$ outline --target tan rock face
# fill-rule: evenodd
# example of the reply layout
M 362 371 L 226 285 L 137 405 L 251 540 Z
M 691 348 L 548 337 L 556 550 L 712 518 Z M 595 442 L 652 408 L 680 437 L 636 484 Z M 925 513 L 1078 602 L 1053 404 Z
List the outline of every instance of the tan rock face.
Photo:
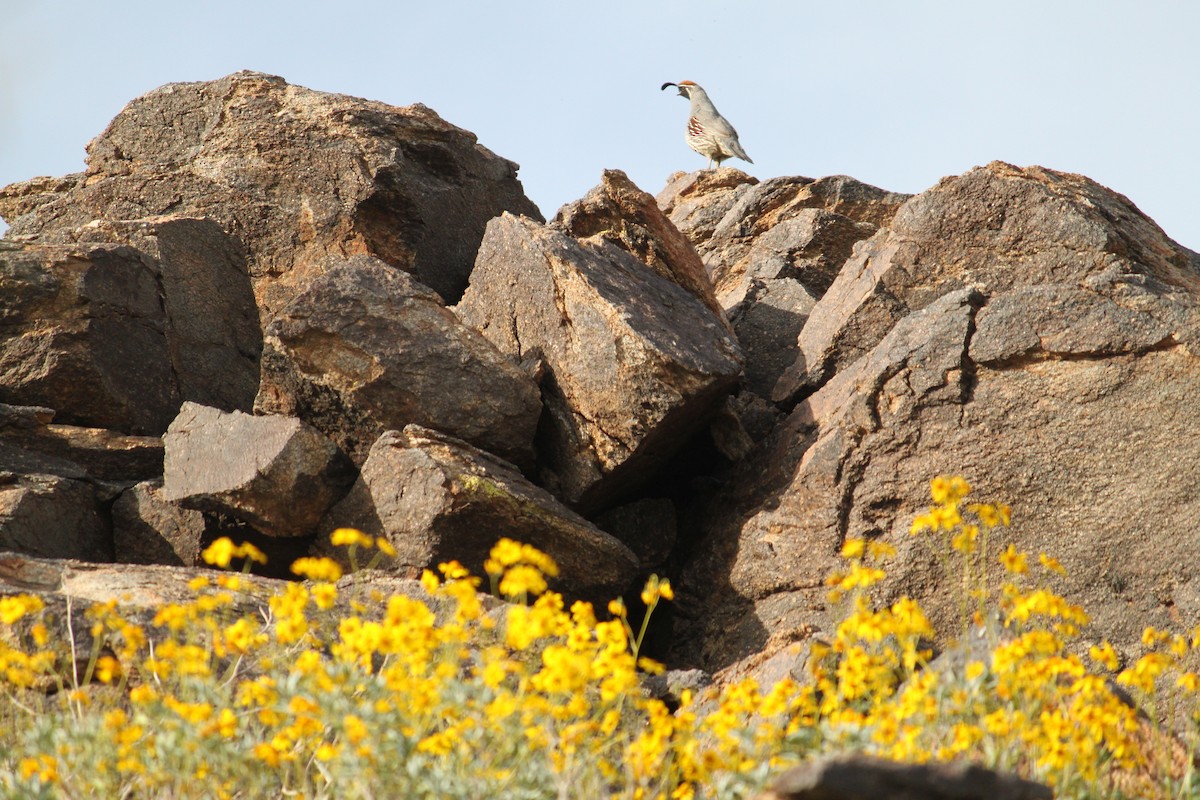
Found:
M 648 479 L 715 411 L 741 375 L 741 358 L 737 346 L 719 319 L 695 296 L 650 270 L 627 252 L 607 244 L 590 246 L 525 218 L 504 215 L 489 224 L 468 291 L 455 310 L 467 325 L 480 331 L 502 351 L 520 359 L 541 357 L 547 369 L 541 386 L 546 410 L 538 436 L 543 482 L 566 501 L 584 508 L 599 506 Z
M 1011 503 L 1015 522 L 993 545 L 1060 557 L 1070 576 L 1054 587 L 1089 610 L 1097 632 L 1133 649 L 1145 624 L 1169 627 L 1177 607 L 1200 610 L 1193 587 L 1200 585 L 1190 555 L 1200 452 L 1185 432 L 1198 424 L 1185 398 L 1200 389 L 1200 363 L 1195 359 L 1200 259 L 1171 242 L 1123 198 L 1077 176 L 996 164 L 944 182 L 912 200 L 847 266 L 813 311 L 800 344 L 831 343 L 823 352 L 831 377 L 805 398 L 709 507 L 706 540 L 685 572 L 681 593 L 691 627 L 680 633 L 678 654 L 715 668 L 829 627 L 821 579 L 835 563 L 845 537 L 880 536 L 900 549 L 889 590 L 917 596 L 944 630 L 954 630 L 955 596 L 924 543 L 907 535 L 913 516 L 926 506 L 928 480 L 939 473 L 963 474 L 982 497 Z M 995 201 L 991 217 L 979 205 Z
M 776 401 L 791 402 L 820 385 L 827 377 L 874 346 L 898 318 L 955 289 L 972 286 L 993 295 L 1021 286 L 1066 284 L 1113 283 L 1122 273 L 1153 274 L 1158 280 L 1181 287 L 1195 287 L 1197 279 L 1188 257 L 1126 199 L 1083 177 L 1034 168 L 1023 170 L 997 162 L 945 180 L 902 206 L 889 227 L 857 251 L 813 313 L 798 341 L 799 357 L 774 390 Z
M 485 222 L 505 209 L 539 218 L 516 178 L 516 165 L 479 146 L 474 135 L 442 120 L 435 112 L 419 104 L 404 108 L 290 85 L 279 77 L 242 71 L 216 81 L 165 85 L 131 102 L 89 146 L 87 173 L 56 180 L 38 179 L 0 191 L 0 213 L 10 224 L 9 238 L 62 239 L 79 226 L 96 219 L 133 220 L 169 213 L 209 216 L 244 243 L 263 319 L 268 321 L 333 257 L 365 252 L 412 273 L 452 302 L 463 292 Z

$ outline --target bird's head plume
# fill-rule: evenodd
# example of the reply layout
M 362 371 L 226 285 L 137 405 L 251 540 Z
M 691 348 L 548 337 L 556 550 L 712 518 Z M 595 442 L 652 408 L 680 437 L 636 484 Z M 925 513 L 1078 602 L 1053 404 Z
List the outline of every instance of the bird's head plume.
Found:
M 679 95 L 690 98 L 692 90 L 701 88 L 697 84 L 689 80 L 685 80 L 677 83 L 671 82 L 664 83 L 659 90 L 665 90 L 668 86 L 676 86 Z

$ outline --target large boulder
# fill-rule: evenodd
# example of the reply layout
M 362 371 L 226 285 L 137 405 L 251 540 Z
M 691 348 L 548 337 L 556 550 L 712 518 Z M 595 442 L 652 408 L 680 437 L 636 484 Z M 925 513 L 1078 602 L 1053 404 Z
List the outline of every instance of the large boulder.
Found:
M 56 558 L 72 558 L 100 562 L 111 561 L 113 553 L 111 532 L 92 486 L 82 481 L 46 474 L 19 475 L 9 472 L 0 472 L 0 549 L 29 555 Z
M 161 434 L 174 416 L 180 401 L 178 382 L 172 368 L 158 275 L 153 260 L 126 245 L 14 245 L 0 241 L 0 283 L 6 288 L 0 298 L 0 402 L 54 408 L 60 422 L 141 434 Z
M 250 411 L 257 393 L 262 336 L 244 248 L 212 220 L 173 215 L 126 222 L 94 221 L 72 234 L 81 241 L 127 243 L 152 260 L 156 268 L 165 320 L 168 354 L 181 399 L 229 410 Z
M 852 259 L 837 282 L 860 282 L 862 269 L 879 270 L 875 284 L 858 284 L 860 303 L 846 304 L 853 292 L 834 287 L 817 303 L 804 336 L 817 319 L 847 321 L 825 356 L 833 376 L 805 398 L 701 513 L 704 536 L 680 581 L 676 657 L 714 670 L 808 637 L 832 624 L 822 584 L 847 537 L 880 537 L 898 548 L 882 600 L 903 591 L 919 599 L 943 632 L 954 634 L 959 609 L 927 541 L 908 534 L 913 518 L 926 507 L 928 479 L 940 473 L 964 474 L 979 496 L 1012 504 L 1014 525 L 993 535 L 992 547 L 1051 553 L 1069 573 L 1051 585 L 1092 614 L 1095 636 L 1107 636 L 1125 653 L 1137 654 L 1144 626 L 1171 627 L 1176 614 L 1200 614 L 1192 519 L 1200 512 L 1200 446 L 1185 433 L 1200 425 L 1200 414 L 1188 399 L 1200 391 L 1197 332 L 1200 328 L 1200 258 L 1172 242 L 1124 198 L 1079 176 L 994 164 L 946 181 L 906 205 L 889 232 L 881 232 L 870 246 L 885 264 L 871 266 Z
M 937 186 L 902 205 L 889 227 L 858 249 L 812 314 L 798 341 L 799 356 L 774 390 L 774 400 L 790 403 L 814 390 L 831 375 L 875 346 L 898 319 L 955 289 L 973 286 L 994 295 L 1029 286 L 1110 283 L 1126 271 L 1144 275 L 1148 269 L 1168 285 L 1194 281 L 1193 257 L 1173 243 L 1128 200 L 1083 177 L 1034 167 L 1023 170 L 997 161 L 957 177 L 943 179 Z
M 401 107 L 289 85 L 281 78 L 254 72 L 240 72 L 214 81 L 168 84 L 132 101 L 88 147 L 87 172 L 59 179 L 37 179 L 0 190 L 0 213 L 10 224 L 9 238 L 61 239 L 91 220 L 135 220 L 171 213 L 212 218 L 244 243 L 263 320 L 269 320 L 334 257 L 366 252 L 411 273 L 452 302 L 463 291 L 486 221 L 505 210 L 539 217 L 516 178 L 517 166 L 480 146 L 472 133 L 450 125 L 423 104 Z
M 742 366 L 738 346 L 720 319 L 696 296 L 654 272 L 626 251 L 606 242 L 582 242 L 530 220 L 506 214 L 489 223 L 469 288 L 455 310 L 466 324 L 480 331 L 502 351 L 518 359 L 541 358 L 546 366 L 542 387 L 546 412 L 538 435 L 542 482 L 564 500 L 582 509 L 598 508 L 649 479 L 716 410 L 739 380 Z
M 533 441 L 541 409 L 540 393 L 533 378 L 476 331 L 464 326 L 435 293 L 412 278 L 371 257 L 359 256 L 330 266 L 307 290 L 293 300 L 267 328 L 260 393 L 256 405 L 259 412 L 297 416 L 330 436 L 360 465 L 379 434 L 414 423 L 446 431 L 530 470 L 533 463 Z
M 164 437 L 165 454 L 162 499 L 198 510 L 229 514 L 252 525 L 257 531 L 270 536 L 288 537 L 311 534 L 326 511 L 345 493 L 355 476 L 348 458 L 326 437 L 297 418 L 274 415 L 253 416 L 240 412 L 227 412 L 189 402 L 183 405 Z
M 325 534 L 346 526 L 386 538 L 396 550 L 396 569 L 411 578 L 448 560 L 458 560 L 475 575 L 484 576 L 483 564 L 495 542 L 505 537 L 533 545 L 554 558 L 561 572 L 551 587 L 570 596 L 604 601 L 627 591 L 638 572 L 638 557 L 628 548 L 555 500 L 550 494 L 528 482 L 515 468 L 461 441 L 413 424 L 400 431 L 388 431 L 375 443 L 354 487 L 321 524 Z M 344 550 L 328 545 L 328 535 L 317 541 L 324 551 L 348 563 Z

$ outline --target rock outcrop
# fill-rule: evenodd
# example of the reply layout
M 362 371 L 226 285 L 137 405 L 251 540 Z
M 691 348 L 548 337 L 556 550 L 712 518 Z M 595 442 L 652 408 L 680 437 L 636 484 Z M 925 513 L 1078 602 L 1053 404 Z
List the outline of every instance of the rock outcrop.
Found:
M 442 430 L 493 452 L 525 468 L 532 469 L 534 436 L 541 410 L 540 392 L 533 378 L 476 331 L 464 326 L 434 292 L 407 275 L 367 255 L 328 265 L 327 271 L 291 302 L 267 328 L 257 412 L 295 415 L 328 435 L 360 465 L 381 433 L 413 423 Z
M 11 225 L 0 257 L 0 547 L 38 556 L 176 564 L 130 576 L 130 591 L 150 604 L 164 599 L 206 543 L 228 533 L 277 550 L 280 575 L 296 554 L 338 551 L 313 539 L 348 525 L 388 539 L 404 576 L 455 558 L 479 573 L 487 550 L 502 535 L 543 547 L 562 567 L 556 589 L 597 600 L 628 592 L 651 570 L 670 575 L 677 592 L 672 617 L 648 641 L 671 665 L 769 677 L 801 673 L 799 648 L 833 624 L 823 583 L 847 537 L 883 538 L 899 550 L 879 599 L 910 593 L 938 624 L 954 617 L 945 576 L 909 528 L 934 474 L 962 473 L 982 496 L 1010 503 L 1015 521 L 993 544 L 1058 556 L 1069 572 L 1053 586 L 1092 613 L 1094 633 L 1135 654 L 1145 625 L 1167 628 L 1200 615 L 1200 586 L 1191 521 L 1200 511 L 1200 411 L 1200 257 L 1173 242 L 1125 198 L 1081 176 L 993 162 L 909 198 L 842 177 L 754 179 L 732 168 L 674 176 L 655 201 L 617 170 L 548 225 L 521 192 L 515 166 L 421 105 L 403 108 L 309 90 L 257 72 L 164 87 L 132 102 L 90 146 L 87 173 L 0 189 L 0 211 Z M 119 567 L 69 566 L 5 556 L 0 573 L 69 581 Z M 96 596 L 120 583 L 94 583 Z
M 546 364 L 542 387 L 545 412 L 539 432 L 541 479 L 556 494 L 583 509 L 602 507 L 647 481 L 717 409 L 736 383 L 743 367 L 739 349 L 722 322 L 699 298 L 653 271 L 626 251 L 604 241 L 582 242 L 531 220 L 506 214 L 489 223 L 468 291 L 455 309 L 465 324 L 480 331 L 502 351 L 517 359 L 539 358 Z
M 907 590 L 942 624 L 954 617 L 943 577 L 907 529 L 923 505 L 927 480 L 940 472 L 967 475 L 982 496 L 1008 501 L 1019 524 L 1002 533 L 1021 550 L 1053 553 L 1070 575 L 1057 588 L 1089 610 L 1098 631 L 1133 653 L 1145 624 L 1169 627 L 1178 608 L 1197 608 L 1188 552 L 1195 501 L 1187 487 L 1200 484 L 1195 444 L 1179 433 L 1199 424 L 1185 399 L 1200 388 L 1200 365 L 1193 354 L 1200 307 L 1200 258 L 1172 242 L 1124 198 L 1078 176 L 996 163 L 944 181 L 901 207 L 894 221 L 858 250 L 816 305 L 800 339 L 800 358 L 791 373 L 797 388 L 776 397 L 804 397 L 763 446 L 743 463 L 703 514 L 705 535 L 684 573 L 677 656 L 714 670 L 826 628 L 822 581 L 846 537 L 881 537 L 899 548 L 892 591 Z
M 254 72 L 240 72 L 215 81 L 166 85 L 132 101 L 88 147 L 87 172 L 58 179 L 37 179 L 0 191 L 0 213 L 10 225 L 8 239 L 56 241 L 70 240 L 75 229 L 95 220 L 140 220 L 168 213 L 212 218 L 244 245 L 263 321 L 268 321 L 324 269 L 329 257 L 367 253 L 412 274 L 452 303 L 463 292 L 486 221 L 505 210 L 541 218 L 516 179 L 516 165 L 479 146 L 475 136 L 442 120 L 434 111 L 420 104 L 399 108 L 376 102 L 289 85 L 281 78 Z

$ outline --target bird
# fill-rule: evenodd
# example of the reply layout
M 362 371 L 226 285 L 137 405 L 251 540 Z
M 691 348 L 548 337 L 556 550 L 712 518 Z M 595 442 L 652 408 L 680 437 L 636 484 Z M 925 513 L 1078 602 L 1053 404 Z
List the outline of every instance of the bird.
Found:
M 753 163 L 740 144 L 736 130 L 717 110 L 703 88 L 692 81 L 686 80 L 677 83 L 667 82 L 661 86 L 660 91 L 675 85 L 680 96 L 687 97 L 690 101 L 689 117 L 685 138 L 690 148 L 709 159 L 707 168 L 711 169 L 714 160 L 719 168 L 721 162 L 731 157 L 737 157 L 749 163 Z

